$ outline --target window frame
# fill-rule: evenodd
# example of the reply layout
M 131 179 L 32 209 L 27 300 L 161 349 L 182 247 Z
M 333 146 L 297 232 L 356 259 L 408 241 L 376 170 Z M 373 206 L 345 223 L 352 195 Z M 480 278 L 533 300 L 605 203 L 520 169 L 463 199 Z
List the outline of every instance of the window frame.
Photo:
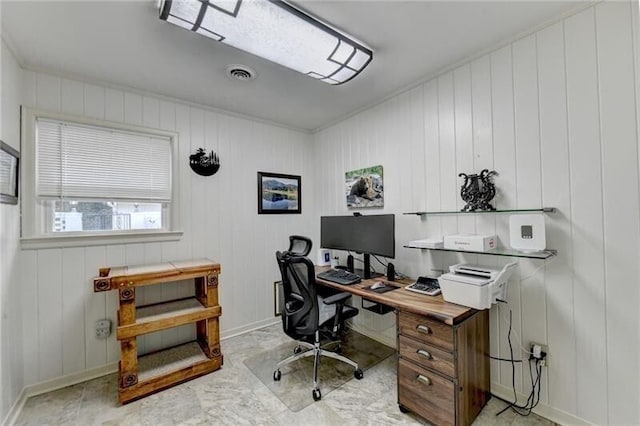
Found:
M 66 247 L 167 241 L 175 241 L 180 239 L 183 233 L 180 229 L 180 195 L 178 181 L 180 174 L 178 155 L 178 133 L 136 125 L 109 121 L 54 112 L 22 106 L 21 111 L 22 138 L 21 157 L 22 161 L 21 174 L 21 248 L 30 249 L 57 247 Z M 171 201 L 168 206 L 163 206 L 163 230 L 142 230 L 52 233 L 47 231 L 47 212 L 51 212 L 49 203 L 38 201 L 36 195 L 37 169 L 36 146 L 36 122 L 38 118 L 106 128 L 114 130 L 142 133 L 169 138 L 171 147 Z

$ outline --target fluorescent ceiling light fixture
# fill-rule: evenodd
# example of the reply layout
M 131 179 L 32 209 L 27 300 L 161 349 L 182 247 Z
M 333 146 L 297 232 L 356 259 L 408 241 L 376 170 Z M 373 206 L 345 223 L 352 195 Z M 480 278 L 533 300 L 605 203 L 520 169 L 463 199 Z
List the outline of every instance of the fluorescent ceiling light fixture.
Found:
M 159 4 L 160 18 L 181 27 L 277 63 L 327 83 L 336 85 L 350 80 L 360 73 L 372 60 L 373 51 L 351 37 L 335 29 L 286 2 L 277 0 L 161 0 Z

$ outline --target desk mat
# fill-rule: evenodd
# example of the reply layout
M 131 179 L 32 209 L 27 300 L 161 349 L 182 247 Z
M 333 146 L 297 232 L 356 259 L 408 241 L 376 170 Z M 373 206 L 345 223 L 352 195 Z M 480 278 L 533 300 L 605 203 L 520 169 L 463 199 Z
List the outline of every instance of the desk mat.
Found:
M 282 376 L 280 381 L 273 381 L 273 375 L 277 363 L 292 354 L 296 344 L 293 340 L 266 351 L 262 352 L 248 358 L 244 362 L 251 372 L 276 396 L 293 412 L 299 411 L 314 402 L 312 397 L 313 381 L 313 357 L 304 358 L 282 367 L 281 370 Z M 368 369 L 395 353 L 395 349 L 382 344 L 350 329 L 343 339 L 342 354 L 358 363 L 366 378 Z M 319 369 L 319 386 L 323 398 L 332 391 L 350 380 L 355 380 L 352 367 L 342 362 L 326 357 L 321 357 Z
M 378 293 L 385 293 L 391 291 L 393 291 L 398 289 L 400 288 L 395 286 L 389 285 L 385 285 L 385 287 L 378 288 L 376 289 L 372 289 L 369 287 L 366 288 L 366 290 Z

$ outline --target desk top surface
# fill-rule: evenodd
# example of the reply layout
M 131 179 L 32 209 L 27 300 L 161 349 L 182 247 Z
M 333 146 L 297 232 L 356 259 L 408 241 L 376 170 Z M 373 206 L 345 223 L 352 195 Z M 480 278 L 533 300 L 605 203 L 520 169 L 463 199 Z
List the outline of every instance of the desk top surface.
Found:
M 434 296 L 425 295 L 404 289 L 404 287 L 415 281 L 406 279 L 391 282 L 386 280 L 386 277 L 379 277 L 362 281 L 352 285 L 343 285 L 320 279 L 316 277 L 317 282 L 325 286 L 356 295 L 371 301 L 381 303 L 405 311 L 427 316 L 451 325 L 458 324 L 478 311 L 471 308 L 443 301 L 442 295 Z M 399 289 L 382 293 L 377 293 L 368 289 L 374 282 L 382 281 L 389 285 L 397 287 Z M 331 267 L 316 267 L 316 273 L 327 271 Z

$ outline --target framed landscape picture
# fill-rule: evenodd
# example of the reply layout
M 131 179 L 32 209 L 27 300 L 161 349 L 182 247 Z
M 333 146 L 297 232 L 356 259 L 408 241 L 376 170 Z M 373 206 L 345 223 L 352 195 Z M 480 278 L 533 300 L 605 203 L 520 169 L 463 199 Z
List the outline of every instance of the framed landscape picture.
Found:
M 301 176 L 263 172 L 258 172 L 258 214 L 301 214 Z
M 8 204 L 18 204 L 19 168 L 19 160 L 20 156 L 17 150 L 1 141 L 0 142 L 0 202 Z

